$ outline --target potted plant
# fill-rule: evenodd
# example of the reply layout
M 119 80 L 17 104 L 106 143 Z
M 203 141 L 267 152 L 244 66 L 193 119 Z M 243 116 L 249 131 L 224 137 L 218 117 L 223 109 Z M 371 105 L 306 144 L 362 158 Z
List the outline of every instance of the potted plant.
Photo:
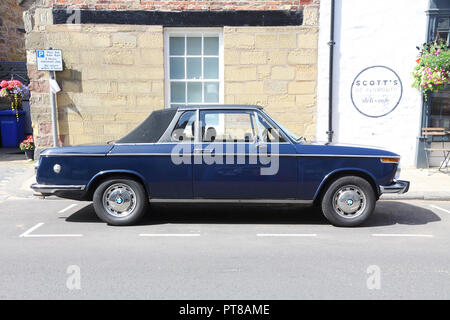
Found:
M 17 112 L 16 113 L 17 118 L 18 116 L 17 110 L 22 109 L 22 99 L 28 97 L 29 93 L 29 90 L 27 86 L 23 85 L 20 81 L 16 80 L 9 80 L 11 81 L 2 80 L 0 83 L 0 110 L 5 110 L 10 109 Z
M 425 99 L 427 99 L 427 94 L 430 92 L 436 92 L 445 88 L 450 80 L 450 53 L 449 46 L 443 41 L 438 42 L 428 43 L 430 44 L 425 43 L 421 48 L 417 47 L 420 52 L 418 59 L 417 58 L 413 74 L 414 80 L 412 86 L 422 91 Z
M 26 139 L 21 142 L 19 146 L 22 151 L 24 151 L 26 156 L 27 160 L 33 160 L 34 158 L 34 147 L 35 149 L 33 137 L 32 135 L 29 135 Z

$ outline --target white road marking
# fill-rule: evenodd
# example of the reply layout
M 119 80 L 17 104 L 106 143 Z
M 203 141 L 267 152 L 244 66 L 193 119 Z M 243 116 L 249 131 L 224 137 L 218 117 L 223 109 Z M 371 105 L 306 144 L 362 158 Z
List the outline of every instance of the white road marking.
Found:
M 445 209 L 435 205 L 430 205 L 430 207 L 440 210 L 447 213 L 450 213 L 450 210 Z
M 72 204 L 67 207 L 59 211 L 58 213 L 63 213 L 67 211 L 76 206 L 78 205 L 76 204 Z
M 257 234 L 258 237 L 315 237 L 318 235 L 316 234 Z
M 45 223 L 38 223 L 38 224 L 31 228 L 26 231 L 19 236 L 20 237 L 26 237 L 32 232 L 42 226 Z
M 41 227 L 45 223 L 38 223 L 38 224 L 24 232 L 18 237 L 81 237 L 84 235 L 80 234 L 31 234 L 32 232 Z
M 139 234 L 139 236 L 144 237 L 193 237 L 200 236 L 200 234 L 161 234 L 155 233 L 157 234 Z
M 433 235 L 427 234 L 372 234 L 372 236 L 377 237 L 434 237 Z

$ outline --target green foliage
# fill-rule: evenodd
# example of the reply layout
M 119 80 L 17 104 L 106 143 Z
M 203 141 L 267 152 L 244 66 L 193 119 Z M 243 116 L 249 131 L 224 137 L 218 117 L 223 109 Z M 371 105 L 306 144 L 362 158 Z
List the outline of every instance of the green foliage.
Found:
M 413 75 L 414 81 L 412 85 L 416 89 L 421 90 L 426 100 L 427 92 L 435 92 L 444 89 L 450 81 L 450 48 L 446 43 L 441 41 L 423 45 L 422 48 L 417 48 L 420 50 L 420 54 L 417 60 L 416 59 L 417 64 L 414 69 Z

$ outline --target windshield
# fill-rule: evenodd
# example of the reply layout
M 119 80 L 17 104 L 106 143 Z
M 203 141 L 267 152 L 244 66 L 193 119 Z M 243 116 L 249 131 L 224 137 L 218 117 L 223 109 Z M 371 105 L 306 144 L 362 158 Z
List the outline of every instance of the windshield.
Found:
M 283 125 L 278 121 L 271 116 L 270 117 L 289 137 L 290 135 L 290 138 L 298 142 L 302 140 L 307 140 L 302 136 L 300 136 L 296 134 L 289 129 Z

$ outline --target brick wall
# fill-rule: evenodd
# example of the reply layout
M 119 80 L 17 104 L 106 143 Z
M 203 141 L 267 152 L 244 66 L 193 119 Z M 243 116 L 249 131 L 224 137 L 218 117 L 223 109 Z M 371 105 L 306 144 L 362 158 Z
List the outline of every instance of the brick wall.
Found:
M 26 59 L 24 43 L 24 27 L 22 18 L 23 8 L 17 4 L 17 0 L 0 0 L 0 61 L 25 61 Z
M 113 10 L 139 10 L 143 9 L 169 11 L 196 10 L 297 10 L 306 5 L 317 4 L 320 0 L 248 0 L 244 1 L 216 0 L 180 0 L 176 1 L 172 0 L 94 0 L 50 0 L 51 4 L 55 7 L 67 8 Z

